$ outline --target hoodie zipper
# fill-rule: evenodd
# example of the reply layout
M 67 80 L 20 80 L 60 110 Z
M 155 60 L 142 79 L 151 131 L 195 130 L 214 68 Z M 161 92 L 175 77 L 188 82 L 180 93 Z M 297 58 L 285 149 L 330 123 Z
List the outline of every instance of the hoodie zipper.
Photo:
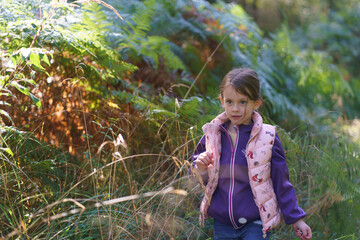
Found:
M 229 208 L 228 209 L 229 213 L 229 217 L 232 224 L 234 228 L 238 229 L 239 228 L 236 223 L 234 218 L 233 209 L 233 200 L 234 182 L 234 170 L 235 160 L 236 150 L 238 145 L 239 133 L 237 127 L 236 130 L 236 142 L 233 148 L 232 140 L 226 129 L 222 126 L 221 126 L 225 131 L 228 138 L 230 142 L 232 152 L 231 156 L 230 167 L 230 185 L 228 199 L 229 203 L 228 201 Z

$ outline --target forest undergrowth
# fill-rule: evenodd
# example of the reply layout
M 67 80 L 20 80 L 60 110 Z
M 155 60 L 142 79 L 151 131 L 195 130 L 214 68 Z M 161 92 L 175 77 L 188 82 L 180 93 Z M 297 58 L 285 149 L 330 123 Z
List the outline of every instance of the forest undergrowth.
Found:
M 201 126 L 221 112 L 218 96 L 218 86 L 225 73 L 234 67 L 243 66 L 254 68 L 260 75 L 264 102 L 262 111 L 265 121 L 276 125 L 285 150 L 292 183 L 295 187 L 300 205 L 307 213 L 306 221 L 313 229 L 313 239 L 356 239 L 360 238 L 359 137 L 358 108 L 360 101 L 357 68 L 348 65 L 350 59 L 334 58 L 331 46 L 337 46 L 336 30 L 329 31 L 334 41 L 324 43 L 322 38 L 314 40 L 304 34 L 302 41 L 292 39 L 308 29 L 297 29 L 294 33 L 285 25 L 269 38 L 265 38 L 259 28 L 240 6 L 219 1 L 213 5 L 205 1 L 172 0 L 120 1 L 74 1 L 70 3 L 63 1 L 40 2 L 35 0 L 17 1 L 3 1 L 0 10 L 0 69 L 1 158 L 0 171 L 0 239 L 211 239 L 212 233 L 211 219 L 202 227 L 199 223 L 199 207 L 204 187 L 188 174 L 193 151 L 202 134 Z M 312 28 L 322 28 L 343 22 L 350 18 L 353 27 L 360 22 L 359 4 L 348 6 Z M 296 239 L 290 227 L 282 223 L 271 239 Z M 359 32 L 356 28 L 349 27 L 346 31 L 349 40 Z M 354 49 L 352 59 L 357 59 L 357 41 L 349 42 Z

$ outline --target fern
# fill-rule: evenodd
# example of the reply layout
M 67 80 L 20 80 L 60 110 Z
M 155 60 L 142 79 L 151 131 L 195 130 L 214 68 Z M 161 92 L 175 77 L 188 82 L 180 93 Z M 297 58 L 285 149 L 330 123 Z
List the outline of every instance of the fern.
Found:
M 160 60 L 169 70 L 176 70 L 180 69 L 184 70 L 185 66 L 182 62 L 172 51 L 167 38 L 159 36 L 148 36 L 148 34 L 151 29 L 151 24 L 156 12 L 156 4 L 155 0 L 148 0 L 143 3 L 139 3 L 137 7 L 135 15 L 127 23 L 127 25 L 121 28 L 125 33 L 124 38 L 119 40 L 120 53 L 127 53 L 132 60 L 136 63 L 139 63 L 141 59 L 143 60 L 156 69 L 159 67 Z
M 137 12 L 133 18 L 132 17 L 133 24 L 129 21 L 127 22 L 131 29 L 130 35 L 129 42 L 133 42 L 139 44 L 141 43 L 141 40 L 145 38 L 151 26 L 151 22 L 155 14 L 155 10 L 156 4 L 155 0 L 149 0 L 145 1 L 143 6 L 138 8 Z
M 141 42 L 146 36 L 151 27 L 151 22 L 155 13 L 155 4 L 156 6 L 155 0 L 148 0 L 143 3 L 138 3 L 137 9 L 135 15 L 128 21 L 126 21 L 127 27 L 123 28 L 126 34 L 126 42 L 120 42 L 119 46 L 122 48 L 130 47 L 131 45 L 135 47 L 141 43 Z
M 173 70 L 180 69 L 185 70 L 185 67 L 181 60 L 171 51 L 171 48 L 167 39 L 163 37 L 157 36 L 149 36 L 146 41 L 142 42 L 141 45 L 139 53 L 147 57 L 150 57 L 152 64 L 155 69 L 157 69 L 160 61 L 159 56 L 161 56 L 165 65 L 170 69 L 168 70 L 175 69 Z
M 105 40 L 107 36 L 106 36 L 109 31 L 108 27 L 112 24 L 108 20 L 106 15 L 103 10 L 100 4 L 90 3 L 83 6 L 82 9 L 83 10 L 82 15 L 81 23 L 73 24 L 72 28 L 78 38 L 83 38 L 88 41 L 98 41 L 105 45 Z

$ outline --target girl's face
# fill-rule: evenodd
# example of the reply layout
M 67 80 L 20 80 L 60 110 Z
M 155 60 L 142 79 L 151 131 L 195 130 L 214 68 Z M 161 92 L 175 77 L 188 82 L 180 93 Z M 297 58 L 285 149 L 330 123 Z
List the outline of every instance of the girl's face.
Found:
M 261 100 L 254 101 L 250 99 L 246 96 L 236 91 L 234 87 L 230 85 L 224 88 L 222 98 L 220 99 L 222 105 L 225 110 L 227 116 L 230 120 L 232 125 L 238 125 L 242 124 L 247 125 L 251 123 L 251 119 L 253 111 L 258 109 L 261 104 Z

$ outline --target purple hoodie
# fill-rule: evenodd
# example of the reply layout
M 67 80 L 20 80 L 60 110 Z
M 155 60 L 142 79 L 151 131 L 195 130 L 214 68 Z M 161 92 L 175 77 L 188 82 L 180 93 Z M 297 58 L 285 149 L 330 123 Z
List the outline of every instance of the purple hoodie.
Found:
M 249 182 L 247 162 L 245 155 L 245 151 L 253 124 L 247 125 L 238 125 L 238 133 L 237 144 L 233 144 L 238 148 L 233 149 L 231 138 L 226 129 L 230 121 L 222 125 L 221 132 L 221 152 L 219 181 L 218 185 L 212 197 L 211 203 L 207 214 L 220 222 L 237 228 L 241 227 L 244 223 L 253 221 L 260 220 L 259 210 L 255 204 Z M 305 212 L 298 206 L 295 191 L 289 180 L 289 175 L 284 152 L 278 135 L 276 134 L 275 140 L 272 152 L 271 167 L 271 177 L 274 189 L 278 202 L 279 207 L 283 215 L 286 224 L 292 224 L 305 216 Z M 205 151 L 205 137 L 203 136 L 196 148 L 194 154 L 194 161 L 198 155 Z M 235 151 L 235 172 L 234 179 L 231 179 L 230 170 L 231 155 L 233 150 Z M 234 191 L 229 194 L 230 185 L 230 181 L 234 181 Z M 231 211 L 235 220 L 235 226 L 230 219 L 229 213 Z M 229 209 L 229 197 L 233 203 L 233 209 Z

